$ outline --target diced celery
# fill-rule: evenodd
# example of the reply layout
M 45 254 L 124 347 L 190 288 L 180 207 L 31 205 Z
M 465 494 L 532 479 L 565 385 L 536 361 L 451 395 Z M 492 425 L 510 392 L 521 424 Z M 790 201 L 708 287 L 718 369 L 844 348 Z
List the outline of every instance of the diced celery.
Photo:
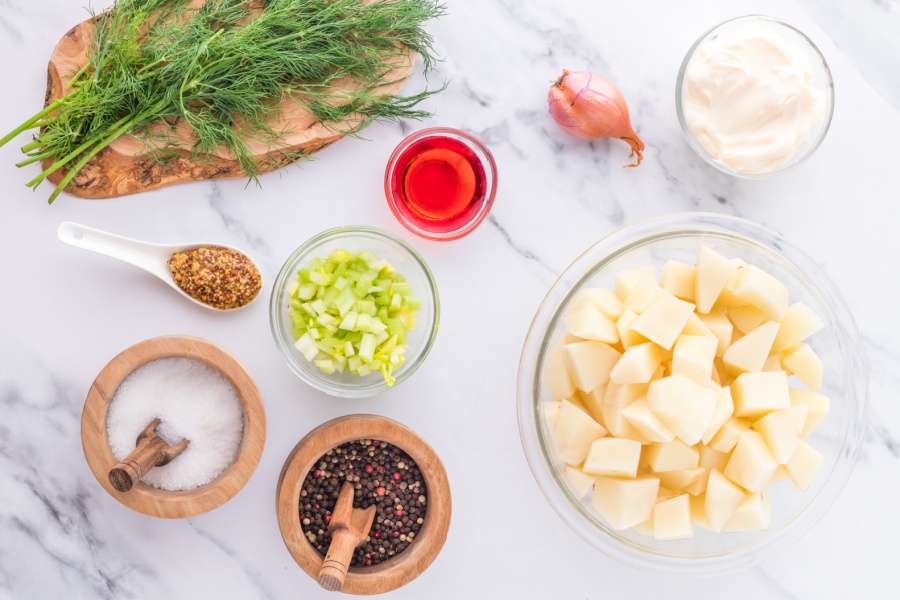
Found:
M 297 297 L 302 300 L 306 301 L 314 298 L 318 289 L 317 285 L 311 284 L 301 284 L 297 289 Z
M 317 271 L 313 271 L 309 273 L 309 279 L 311 282 L 321 286 L 328 286 L 331 282 L 331 278 L 330 274 Z
M 313 339 L 308 335 L 303 335 L 295 344 L 296 349 L 309 361 L 313 360 L 318 354 L 319 350 Z
M 376 339 L 374 335 L 367 333 L 363 335 L 358 352 L 359 356 L 365 361 L 372 361 L 376 344 Z
M 367 314 L 360 314 L 357 320 L 354 330 L 362 332 L 369 332 L 371 327 L 372 317 Z
M 402 296 L 398 293 L 394 293 L 391 298 L 390 307 L 392 309 L 396 309 L 400 307 L 402 303 Z
M 343 289 L 337 296 L 334 303 L 338 310 L 339 314 L 344 315 L 351 310 L 356 302 L 356 299 L 352 291 L 348 289 Z
M 336 369 L 334 361 L 329 359 L 321 359 L 319 360 L 315 360 L 314 363 L 323 373 L 328 374 L 333 374 Z
M 350 331 L 354 330 L 356 327 L 359 314 L 354 311 L 349 311 L 344 317 L 341 322 L 339 326 L 340 329 Z
M 344 352 L 345 356 L 349 357 L 353 357 L 355 353 L 354 345 L 349 341 L 344 342 L 344 343 Z
M 340 276 L 335 279 L 334 286 L 337 290 L 343 290 L 347 287 L 348 283 L 347 279 L 341 276 Z
M 317 316 L 317 322 L 322 325 L 326 327 L 331 327 L 336 329 L 338 325 L 338 320 L 330 314 L 324 313 Z

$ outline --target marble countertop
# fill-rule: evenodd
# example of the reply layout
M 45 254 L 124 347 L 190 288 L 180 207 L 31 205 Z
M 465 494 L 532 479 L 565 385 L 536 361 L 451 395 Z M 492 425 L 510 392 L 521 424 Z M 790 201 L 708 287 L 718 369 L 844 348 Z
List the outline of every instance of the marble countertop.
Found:
M 0 149 L 2 285 L 0 343 L 0 599 L 103 598 L 326 598 L 283 549 L 273 509 L 276 482 L 283 460 L 299 438 L 325 419 L 352 412 L 379 413 L 402 421 L 423 435 L 443 457 L 454 489 L 454 517 L 446 547 L 427 573 L 391 597 L 444 599 L 486 596 L 529 598 L 900 598 L 894 543 L 900 536 L 900 373 L 899 279 L 894 263 L 900 252 L 900 177 L 895 148 L 900 135 L 900 4 L 895 0 L 825 3 L 814 0 L 763 0 L 591 3 L 574 0 L 449 0 L 450 14 L 432 28 L 444 59 L 432 81 L 450 80 L 450 88 L 428 102 L 435 116 L 420 124 L 373 125 L 362 140 L 342 140 L 309 161 L 263 177 L 260 187 L 240 181 L 192 184 L 110 201 L 83 201 L 64 196 L 51 208 L 43 202 L 50 189 L 26 190 L 13 145 Z M 565 527 L 544 501 L 523 460 L 513 407 L 518 354 L 532 315 L 551 282 L 574 256 L 615 227 L 666 212 L 704 210 L 739 215 L 773 228 L 814 257 L 841 289 L 862 330 L 871 367 L 869 425 L 861 457 L 848 486 L 826 518 L 800 543 L 775 551 L 749 571 L 711 579 L 630 568 L 596 552 Z M 265 300 L 231 316 L 215 315 L 187 303 L 159 282 L 112 260 L 62 246 L 54 232 L 63 219 L 157 241 L 216 240 L 245 248 L 258 259 L 268 283 L 297 244 L 328 226 L 363 223 L 383 227 L 413 242 L 435 271 L 442 295 L 442 329 L 430 359 L 410 381 L 377 399 L 354 401 L 329 398 L 306 387 L 288 371 L 269 335 Z M 79 422 L 83 398 L 95 374 L 112 356 L 138 340 L 171 332 L 205 337 L 235 354 L 254 376 L 265 398 L 269 434 L 262 462 L 245 489 L 221 509 L 180 522 L 148 519 L 121 507 L 97 485 L 81 455 Z M 801 27 L 822 48 L 834 72 L 838 97 L 832 130 L 813 158 L 780 177 L 760 182 L 732 180 L 700 162 L 682 139 L 674 111 L 674 79 L 685 50 L 701 32 L 725 18 L 752 12 L 777 15 Z M 429 124 L 466 128 L 489 144 L 499 164 L 500 189 L 492 215 L 475 233 L 453 244 L 428 243 L 405 234 L 386 208 L 380 181 L 389 152 L 407 131 Z M 8 129 L 39 107 L 44 93 L 46 59 L 57 38 L 84 16 L 83 3 L 63 0 L 0 0 L 0 69 L 6 89 L 0 100 L 0 129 Z M 646 162 L 634 171 L 621 168 L 628 152 L 622 143 L 583 143 L 563 136 L 546 116 L 545 89 L 563 67 L 592 69 L 609 75 L 626 93 L 637 129 L 647 143 Z

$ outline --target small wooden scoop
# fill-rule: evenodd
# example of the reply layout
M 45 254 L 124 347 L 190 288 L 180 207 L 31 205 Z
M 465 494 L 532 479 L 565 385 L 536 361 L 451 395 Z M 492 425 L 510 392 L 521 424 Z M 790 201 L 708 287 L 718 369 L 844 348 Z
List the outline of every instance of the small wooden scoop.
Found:
M 329 527 L 332 538 L 327 555 L 323 562 L 318 575 L 318 581 L 321 587 L 329 591 L 338 591 L 342 588 L 355 548 L 366 539 L 375 517 L 375 505 L 364 509 L 353 509 L 354 487 L 346 481 L 343 485 L 333 512 Z
M 137 438 L 135 448 L 125 459 L 114 466 L 109 472 L 108 476 L 110 484 L 119 492 L 127 492 L 132 489 L 134 482 L 139 481 L 154 467 L 167 464 L 181 453 L 189 445 L 189 440 L 185 439 L 171 445 L 158 434 L 157 429 L 160 424 L 160 419 L 156 418 L 147 425 Z

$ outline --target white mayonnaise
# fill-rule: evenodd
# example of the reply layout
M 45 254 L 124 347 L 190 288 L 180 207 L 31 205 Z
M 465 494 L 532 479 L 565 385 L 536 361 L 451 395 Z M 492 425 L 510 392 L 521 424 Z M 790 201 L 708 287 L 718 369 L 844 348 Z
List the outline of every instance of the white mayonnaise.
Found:
M 811 65 L 809 44 L 794 31 L 777 22 L 758 18 L 746 18 L 726 25 L 700 43 L 690 59 L 684 75 L 682 97 L 684 118 L 693 137 L 711 159 L 738 174 L 759 175 L 774 171 L 790 163 L 814 143 L 826 117 L 827 99 L 825 92 L 817 86 Z

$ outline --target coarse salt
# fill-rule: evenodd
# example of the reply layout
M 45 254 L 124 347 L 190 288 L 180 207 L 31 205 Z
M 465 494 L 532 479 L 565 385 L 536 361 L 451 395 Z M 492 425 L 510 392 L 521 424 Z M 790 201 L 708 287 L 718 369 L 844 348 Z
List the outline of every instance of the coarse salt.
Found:
M 165 358 L 152 361 L 135 370 L 120 384 L 108 409 L 107 426 L 110 447 L 117 460 L 123 460 L 135 447 L 137 437 L 154 418 L 162 420 L 157 431 L 169 444 L 186 438 L 190 442 L 187 448 L 168 464 L 151 469 L 142 480 L 146 483 L 165 490 L 187 490 L 203 485 L 213 480 L 235 461 L 243 433 L 243 413 L 237 393 L 232 385 L 219 371 L 197 360 L 185 358 Z

